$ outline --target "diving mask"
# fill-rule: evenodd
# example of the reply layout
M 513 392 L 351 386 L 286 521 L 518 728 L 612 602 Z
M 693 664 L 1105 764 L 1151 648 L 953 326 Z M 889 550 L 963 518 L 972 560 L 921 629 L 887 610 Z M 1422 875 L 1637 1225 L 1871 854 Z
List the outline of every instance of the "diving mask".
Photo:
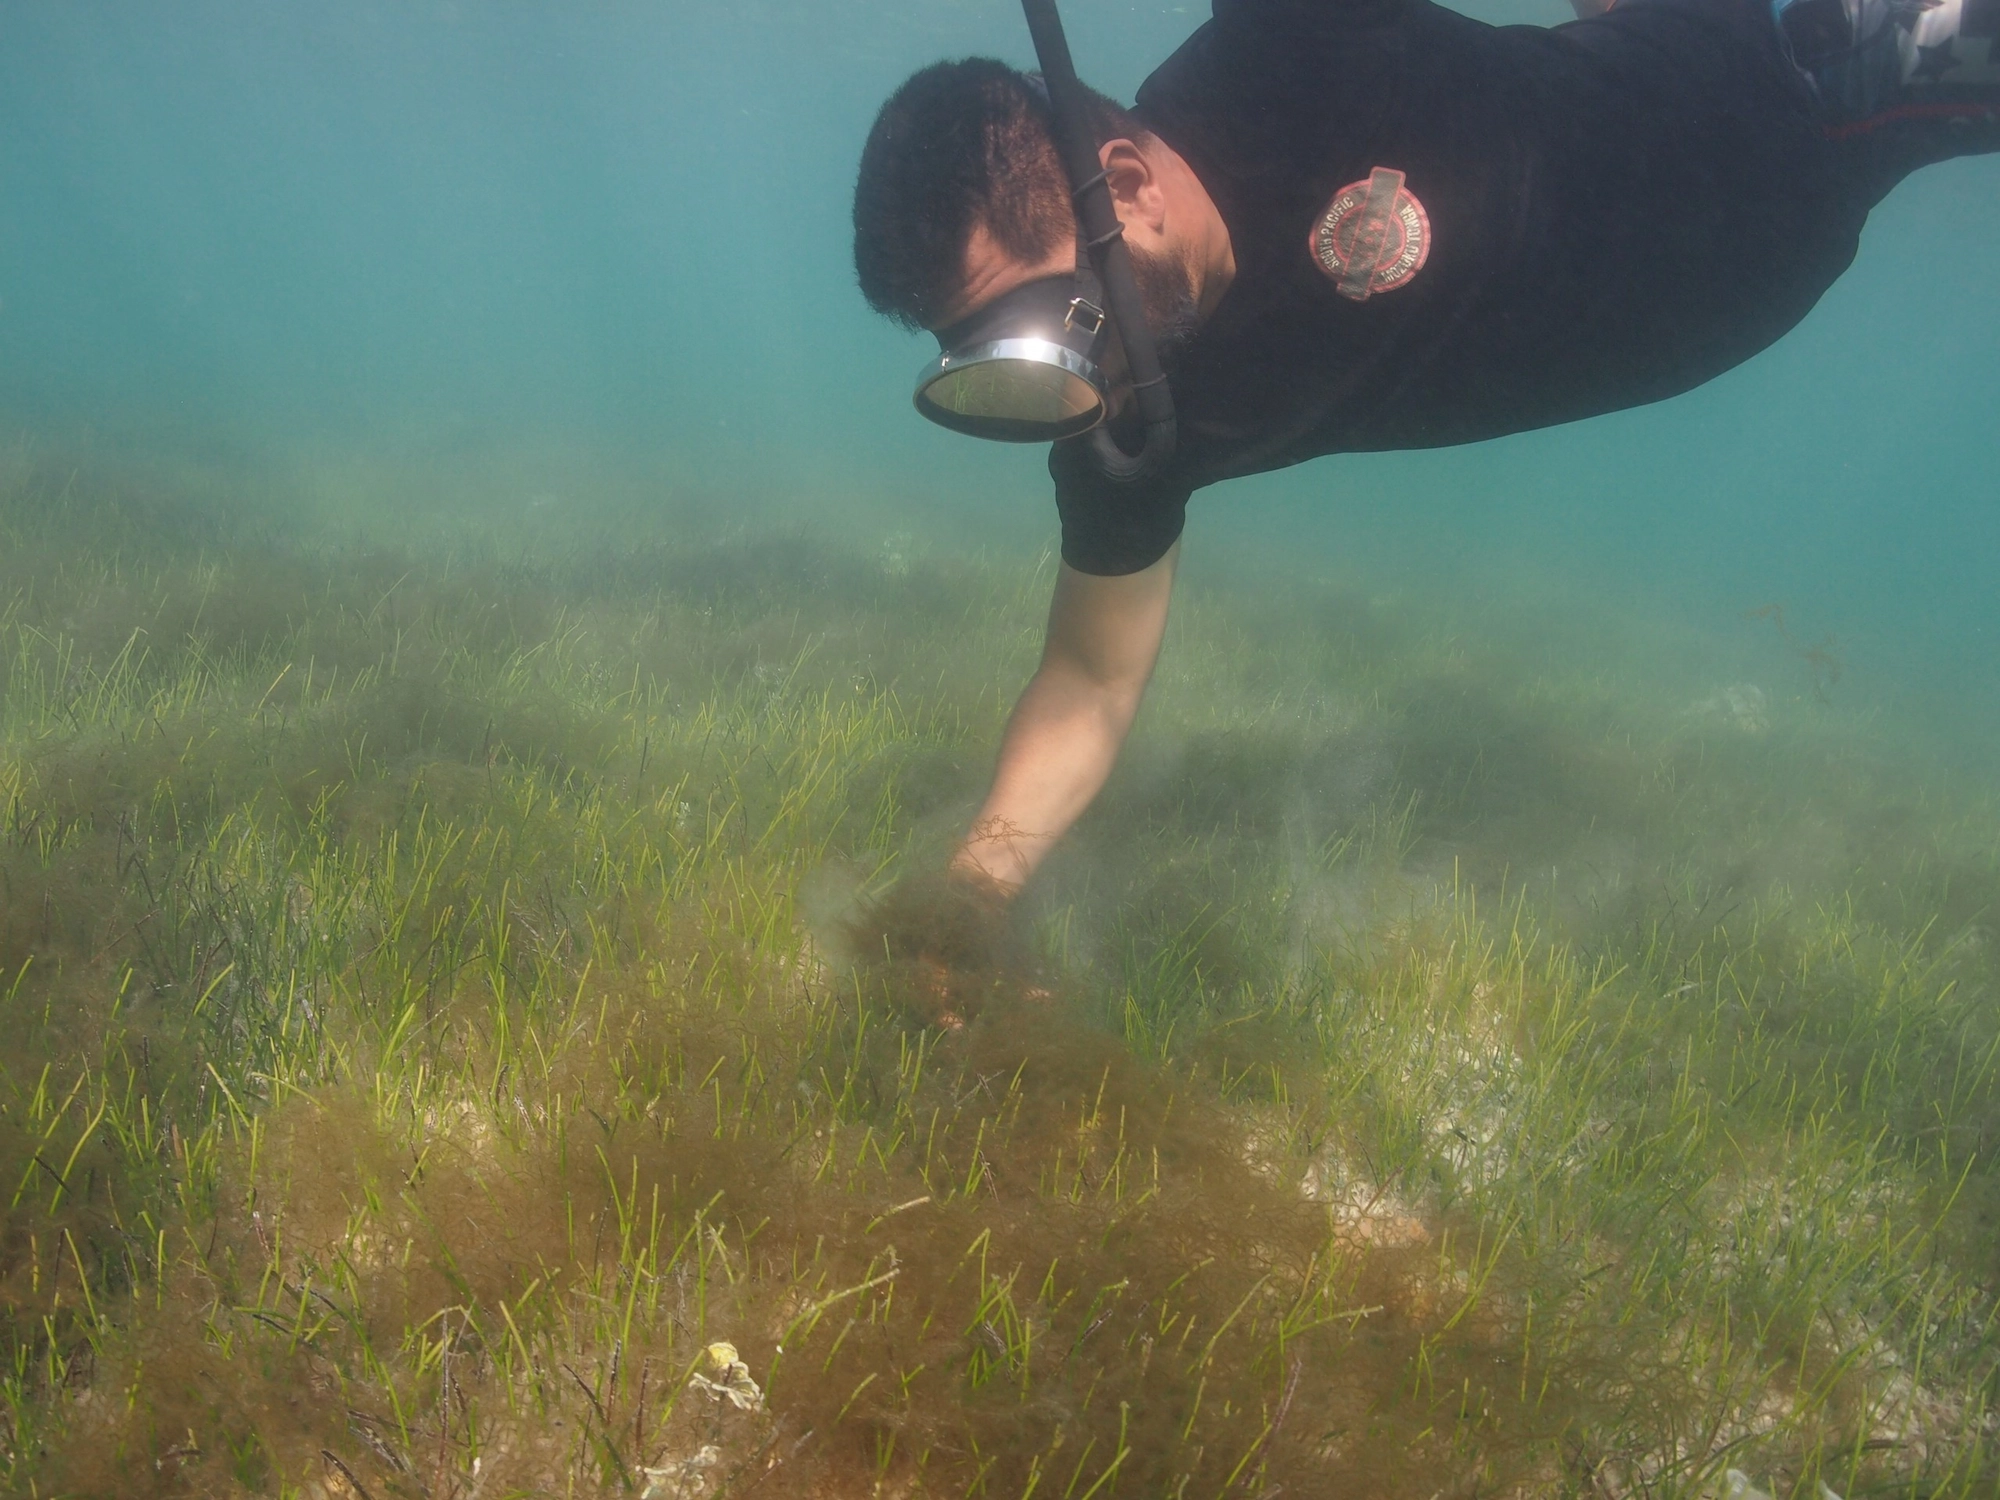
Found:
M 1097 427 L 1106 414 L 1109 390 L 1100 365 L 1110 326 L 1094 274 L 1083 272 L 1034 279 L 1006 292 L 968 318 L 937 332 L 942 354 L 921 372 L 914 397 L 918 411 L 933 421 L 967 435 L 1009 442 L 1047 442 L 1076 436 Z
M 914 404 L 929 419 L 969 435 L 1016 442 L 1057 441 L 1085 434 L 1096 470 L 1115 483 L 1136 483 L 1157 477 L 1174 455 L 1177 429 L 1173 400 L 1142 305 L 1092 128 L 1087 94 L 1077 78 L 1054 0 L 1021 0 L 1042 72 L 1037 88 L 1048 102 L 1052 135 L 1072 191 L 1081 244 L 1077 272 L 1027 282 L 938 334 L 943 352 L 920 376 Z M 1125 451 L 1105 424 L 1110 392 L 1100 364 L 1113 327 L 1119 330 L 1142 444 L 1137 453 Z

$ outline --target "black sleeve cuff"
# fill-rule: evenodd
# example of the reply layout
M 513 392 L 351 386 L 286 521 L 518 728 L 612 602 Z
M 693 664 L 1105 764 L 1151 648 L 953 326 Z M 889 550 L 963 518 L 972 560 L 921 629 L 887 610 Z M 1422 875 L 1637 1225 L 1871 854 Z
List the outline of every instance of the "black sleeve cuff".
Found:
M 1049 464 L 1055 487 L 1062 534 L 1061 559 L 1077 571 L 1096 576 L 1119 576 L 1141 571 L 1162 559 L 1182 534 L 1191 487 L 1172 478 L 1132 485 L 1116 485 L 1097 472 L 1082 444 L 1073 442 L 1052 446 Z

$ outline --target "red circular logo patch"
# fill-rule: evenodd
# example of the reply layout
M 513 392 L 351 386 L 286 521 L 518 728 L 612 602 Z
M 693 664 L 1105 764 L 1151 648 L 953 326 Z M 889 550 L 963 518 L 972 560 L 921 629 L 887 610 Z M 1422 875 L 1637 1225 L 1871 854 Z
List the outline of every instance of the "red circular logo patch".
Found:
M 1375 167 L 1368 179 L 1343 186 L 1314 223 L 1309 244 L 1315 262 L 1335 283 L 1340 295 L 1363 301 L 1375 293 L 1389 291 L 1406 284 L 1425 265 L 1431 245 L 1430 221 L 1420 201 L 1405 188 L 1405 174 L 1393 168 Z

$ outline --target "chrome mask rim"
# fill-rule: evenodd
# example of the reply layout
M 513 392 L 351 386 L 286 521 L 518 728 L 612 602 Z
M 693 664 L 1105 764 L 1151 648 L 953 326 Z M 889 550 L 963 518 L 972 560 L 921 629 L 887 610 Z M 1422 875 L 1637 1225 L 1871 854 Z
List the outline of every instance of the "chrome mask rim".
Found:
M 1049 432 L 995 440 L 1031 442 L 1059 440 L 1089 431 L 1102 423 L 1108 406 L 1108 389 L 1104 377 L 1095 364 L 1066 345 L 1043 338 L 1017 337 L 988 341 L 949 351 L 926 363 L 917 380 L 912 399 L 918 411 L 928 419 L 955 430 L 966 430 L 947 416 L 966 416 L 925 400 L 926 392 L 942 378 L 984 364 L 1019 361 L 1057 368 L 1084 383 L 1097 399 L 1088 422 L 1051 424 Z M 1006 420 L 972 416 L 971 421 Z

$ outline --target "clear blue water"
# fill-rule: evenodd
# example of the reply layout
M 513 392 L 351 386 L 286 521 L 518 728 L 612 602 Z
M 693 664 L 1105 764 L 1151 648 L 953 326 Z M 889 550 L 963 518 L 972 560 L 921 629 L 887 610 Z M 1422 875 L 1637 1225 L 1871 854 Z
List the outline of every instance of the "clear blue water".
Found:
M 0 0 L 0 430 L 128 441 L 284 465 L 335 452 L 448 464 L 512 450 L 593 454 L 756 516 L 778 507 L 912 516 L 930 532 L 1031 548 L 1054 534 L 1040 455 L 972 444 L 929 428 L 908 411 L 908 383 L 925 345 L 870 315 L 851 286 L 847 205 L 858 148 L 878 101 L 910 70 L 941 55 L 1029 56 L 1018 12 L 1007 0 L 569 2 L 233 0 Z M 1204 493 L 1193 507 L 1190 554 L 1320 564 L 1389 589 L 1415 581 L 1618 597 L 1739 630 L 1744 609 L 1780 599 L 1803 634 L 1834 633 L 1848 661 L 1850 690 L 1975 731 L 1999 721 L 2000 428 L 2000 158 L 1952 163 L 1906 183 L 1875 215 L 1858 264 L 1802 327 L 1774 350 L 1696 393 L 1641 411 L 1458 451 L 1342 458 Z M 1125 98 L 1205 8 L 1070 0 L 1071 38 L 1085 76 Z M 1556 0 L 1512 0 L 1476 10 L 1485 19 L 1554 23 L 1568 13 Z

